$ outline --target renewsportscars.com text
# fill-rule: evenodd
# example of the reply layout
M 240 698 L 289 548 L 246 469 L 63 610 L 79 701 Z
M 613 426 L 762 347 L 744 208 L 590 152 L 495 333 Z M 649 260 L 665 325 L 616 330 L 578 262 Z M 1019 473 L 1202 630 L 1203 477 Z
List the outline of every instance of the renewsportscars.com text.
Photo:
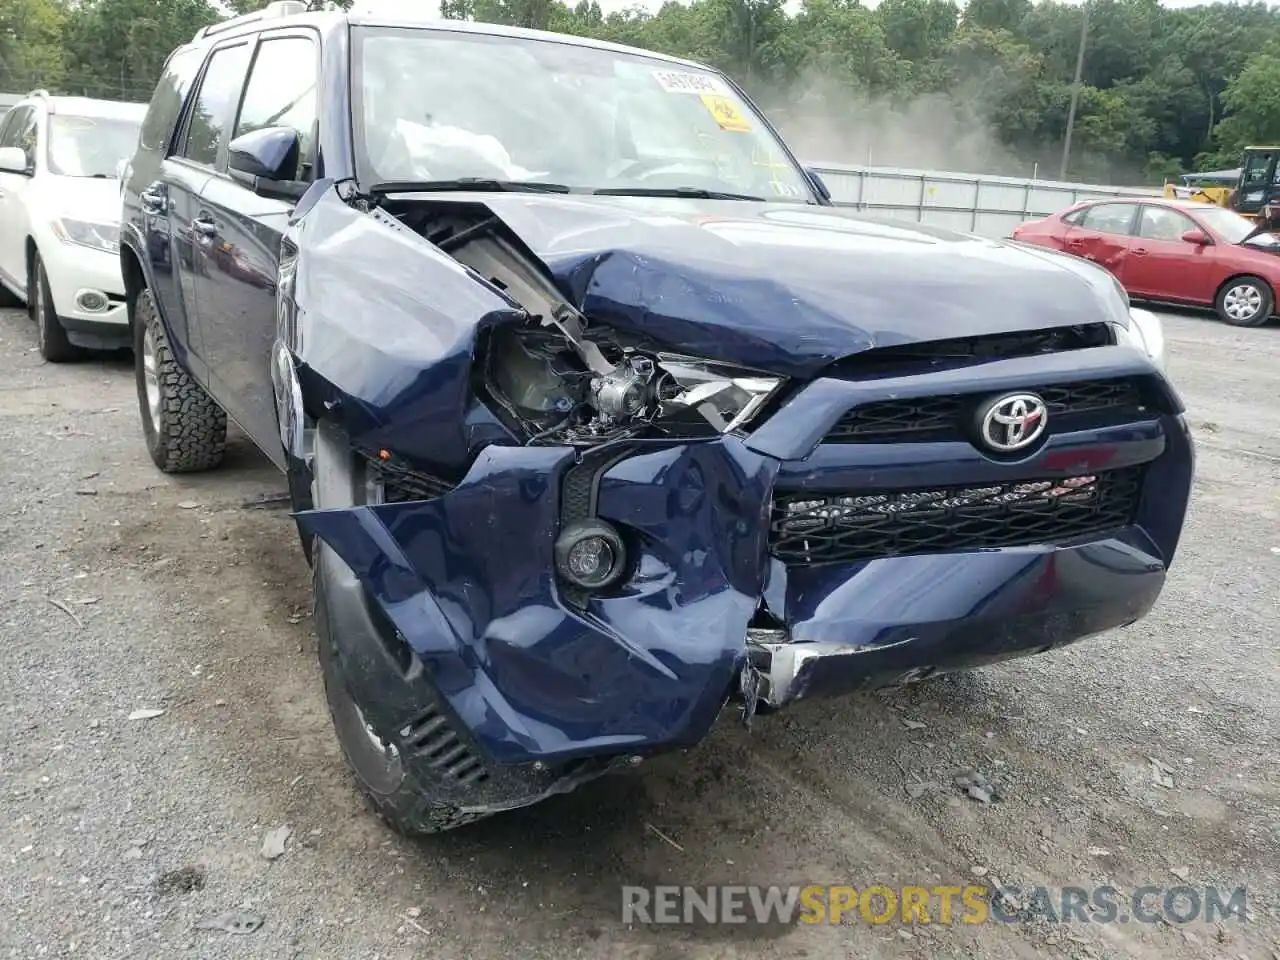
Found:
M 1127 894 L 1112 886 L 1047 888 L 988 887 L 984 885 L 870 886 L 861 888 L 839 885 L 773 886 L 729 885 L 702 887 L 674 886 L 623 886 L 622 891 L 622 922 L 629 924 L 753 923 L 758 924 L 834 924 L 856 922 L 875 924 L 980 924 L 992 922 L 1021 922 L 1034 919 L 1063 923 L 1211 923 L 1233 917 L 1246 920 L 1246 889 L 1141 886 Z

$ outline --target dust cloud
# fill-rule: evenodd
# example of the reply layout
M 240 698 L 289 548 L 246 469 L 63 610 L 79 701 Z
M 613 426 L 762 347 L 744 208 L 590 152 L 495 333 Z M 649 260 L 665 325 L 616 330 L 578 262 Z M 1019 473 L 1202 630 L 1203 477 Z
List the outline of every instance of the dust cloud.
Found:
M 838 91 L 819 77 L 795 84 L 784 94 L 758 98 L 769 105 L 765 111 L 800 158 L 808 162 L 899 167 L 1027 178 L 1037 174 L 1036 164 L 1016 155 L 999 140 L 991 120 L 975 102 L 959 102 L 943 94 L 922 95 L 904 104 L 867 95 L 851 95 L 845 87 Z M 1037 175 L 1047 179 L 1057 173 L 1040 164 Z

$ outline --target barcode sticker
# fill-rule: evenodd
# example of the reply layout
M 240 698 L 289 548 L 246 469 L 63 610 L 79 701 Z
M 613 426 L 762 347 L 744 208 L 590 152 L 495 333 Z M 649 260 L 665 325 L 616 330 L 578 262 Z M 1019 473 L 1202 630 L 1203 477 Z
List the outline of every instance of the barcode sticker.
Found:
M 704 95 L 722 95 L 729 92 L 726 84 L 717 77 L 709 74 L 669 70 L 655 70 L 652 75 L 667 93 L 680 93 Z

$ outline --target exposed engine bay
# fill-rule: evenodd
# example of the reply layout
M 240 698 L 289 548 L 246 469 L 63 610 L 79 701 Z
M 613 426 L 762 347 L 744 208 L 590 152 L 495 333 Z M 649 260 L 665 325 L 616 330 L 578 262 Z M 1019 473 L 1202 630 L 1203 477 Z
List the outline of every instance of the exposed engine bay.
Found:
M 692 438 L 732 432 L 750 421 L 778 391 L 782 381 L 775 376 L 667 351 L 598 322 L 592 322 L 564 298 L 553 282 L 498 219 L 482 210 L 473 216 L 460 215 L 456 204 L 444 215 L 435 215 L 428 204 L 401 211 L 374 210 L 374 215 L 401 229 L 407 226 L 492 285 L 525 314 L 525 321 L 483 330 L 479 341 L 477 386 L 527 443 L 592 445 L 629 436 L 666 436 Z

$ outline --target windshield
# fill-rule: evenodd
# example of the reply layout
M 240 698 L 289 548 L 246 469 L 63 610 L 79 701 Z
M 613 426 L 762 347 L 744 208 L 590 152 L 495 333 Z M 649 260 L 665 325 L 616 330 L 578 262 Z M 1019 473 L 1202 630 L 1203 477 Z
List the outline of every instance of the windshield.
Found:
M 141 121 L 56 114 L 49 117 L 48 165 L 51 172 L 62 176 L 115 178 L 121 162 L 132 157 L 137 145 Z
M 1224 208 L 1209 208 L 1204 210 L 1197 210 L 1196 215 L 1213 231 L 1229 243 L 1241 243 L 1256 227 L 1255 221 L 1242 216 L 1231 210 Z M 1280 242 L 1274 235 L 1265 233 L 1253 238 L 1249 242 L 1259 245 L 1275 245 Z
M 355 136 L 361 179 L 368 184 L 402 181 L 436 181 L 470 177 L 563 184 L 575 189 L 619 192 L 687 188 L 812 203 L 812 193 L 804 176 L 763 123 L 720 75 L 641 56 L 550 41 L 421 29 L 358 28 L 354 46 Z

